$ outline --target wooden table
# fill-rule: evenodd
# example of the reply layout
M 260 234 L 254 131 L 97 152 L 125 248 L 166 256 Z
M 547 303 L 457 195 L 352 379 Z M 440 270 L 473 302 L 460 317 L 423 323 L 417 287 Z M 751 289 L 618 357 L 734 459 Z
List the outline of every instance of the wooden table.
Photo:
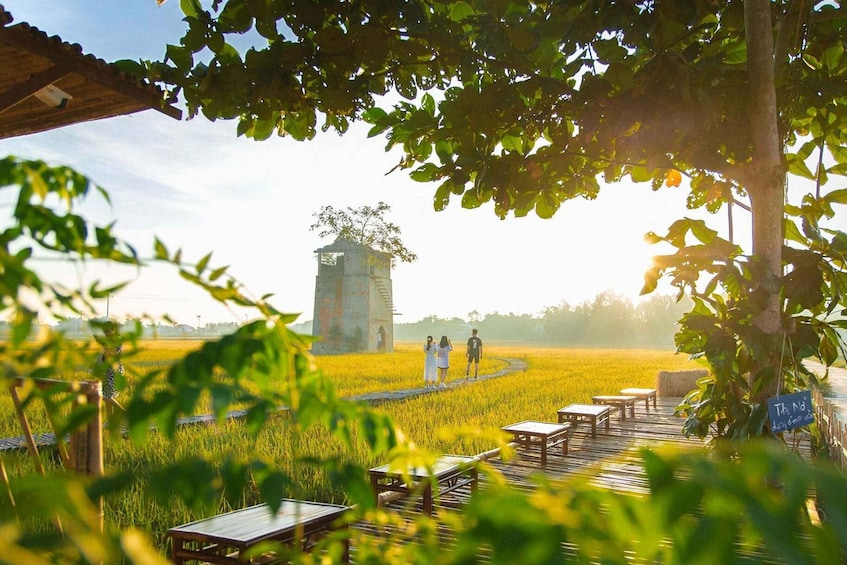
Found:
M 521 444 L 527 450 L 533 445 L 539 445 L 541 453 L 541 466 L 546 467 L 548 449 L 562 445 L 563 456 L 568 454 L 568 442 L 571 424 L 567 423 L 556 423 L 533 421 L 524 421 L 503 427 L 502 430 L 512 434 L 514 442 Z
M 380 492 L 398 492 L 406 494 L 411 494 L 420 491 L 422 498 L 423 512 L 428 515 L 432 515 L 434 498 L 470 484 L 472 493 L 476 491 L 478 486 L 478 480 L 477 457 L 453 455 L 443 455 L 436 460 L 430 468 L 422 466 L 408 469 L 406 474 L 396 470 L 392 470 L 388 464 L 370 469 L 369 474 L 372 489 L 378 504 Z M 433 482 L 438 489 L 434 493 Z
M 621 420 L 626 420 L 626 412 L 629 408 L 631 418 L 634 417 L 635 403 L 638 397 L 626 395 L 600 395 L 591 397 L 594 404 L 604 404 L 616 407 L 620 410 Z
M 566 422 L 570 423 L 575 427 L 581 422 L 588 422 L 591 426 L 591 434 L 592 438 L 596 438 L 597 428 L 597 424 L 605 422 L 605 429 L 608 434 L 610 427 L 610 417 L 611 407 L 607 405 L 583 404 L 575 403 L 562 408 L 557 411 L 559 422 Z
M 634 396 L 645 401 L 645 409 L 649 414 L 650 402 L 652 400 L 654 410 L 657 410 L 657 389 L 647 388 L 625 388 L 620 391 L 620 395 L 625 395 Z
M 271 514 L 269 507 L 264 504 L 233 511 L 172 528 L 167 533 L 172 539 L 172 561 L 178 565 L 191 561 L 219 564 L 240 564 L 252 562 L 241 553 L 260 542 L 273 541 L 288 544 L 300 544 L 304 551 L 311 549 L 316 539 L 333 530 L 347 528 L 335 524 L 338 518 L 350 508 L 345 506 L 323 503 L 284 499 L 277 514 Z M 349 562 L 349 540 L 345 540 L 343 562 Z

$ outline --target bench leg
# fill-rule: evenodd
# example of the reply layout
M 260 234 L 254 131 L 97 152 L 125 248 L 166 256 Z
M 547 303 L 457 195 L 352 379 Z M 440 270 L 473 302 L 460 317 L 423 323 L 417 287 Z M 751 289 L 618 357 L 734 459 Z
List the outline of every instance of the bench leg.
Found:
M 431 482 L 427 479 L 427 483 L 422 494 L 423 500 L 423 513 L 426 515 L 431 516 L 433 512 L 433 490 Z
M 183 565 L 184 561 L 182 557 L 178 555 L 184 547 L 184 540 L 178 539 L 180 540 L 174 539 L 172 542 L 172 560 L 174 564 L 179 565 Z
M 350 544 L 349 533 L 343 543 L 343 552 L 341 558 L 342 563 L 350 563 Z
M 379 505 L 380 498 L 379 495 L 379 480 L 376 476 L 372 475 L 371 477 L 371 487 L 375 497 L 375 501 L 377 508 Z

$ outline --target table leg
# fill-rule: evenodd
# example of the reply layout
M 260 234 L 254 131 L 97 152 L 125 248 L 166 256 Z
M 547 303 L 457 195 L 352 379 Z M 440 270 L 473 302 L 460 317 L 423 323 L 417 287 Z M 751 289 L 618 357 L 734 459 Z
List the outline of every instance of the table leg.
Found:
M 372 490 L 374 494 L 375 498 L 376 505 L 378 508 L 380 499 L 379 494 L 379 480 L 375 475 L 371 475 L 370 477 Z
M 592 439 L 596 439 L 597 425 L 597 417 L 593 415 L 590 419 L 591 427 Z
M 547 454 L 548 436 L 542 434 L 541 439 L 541 466 L 546 468 Z
M 180 539 L 172 539 L 172 560 L 175 565 L 183 565 L 184 561 L 178 554 L 184 547 L 184 540 Z
M 349 534 L 348 537 L 344 540 L 343 545 L 344 549 L 341 558 L 341 563 L 350 563 L 350 545 Z
M 625 402 L 621 402 L 618 406 L 620 410 L 621 416 L 621 421 L 625 421 L 626 419 L 626 404 Z
M 654 410 L 657 410 L 657 394 L 653 394 L 652 397 Z
M 634 399 L 630 405 L 630 417 L 634 418 L 635 416 L 635 402 Z
M 605 414 L 605 426 L 607 435 L 610 431 L 610 426 L 611 416 L 610 412 Z
M 433 489 L 431 480 L 426 480 L 426 484 L 425 488 L 423 492 L 423 513 L 426 515 L 431 516 L 433 511 Z

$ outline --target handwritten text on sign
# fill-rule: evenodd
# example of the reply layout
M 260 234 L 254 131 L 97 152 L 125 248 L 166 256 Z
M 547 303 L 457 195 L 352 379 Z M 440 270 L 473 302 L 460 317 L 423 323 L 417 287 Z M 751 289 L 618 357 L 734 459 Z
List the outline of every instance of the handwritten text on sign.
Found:
M 814 413 L 812 405 L 811 392 L 807 390 L 799 392 L 768 399 L 768 406 L 771 428 L 774 433 L 786 431 L 809 424 L 814 423 Z

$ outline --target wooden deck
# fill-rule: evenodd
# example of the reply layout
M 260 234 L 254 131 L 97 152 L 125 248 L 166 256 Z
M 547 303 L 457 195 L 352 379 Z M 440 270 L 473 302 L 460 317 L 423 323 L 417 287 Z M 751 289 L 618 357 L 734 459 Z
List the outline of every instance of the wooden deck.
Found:
M 681 398 L 658 398 L 658 408 L 645 411 L 644 403 L 636 403 L 635 417 L 624 420 L 614 416 L 610 420 L 610 428 L 607 433 L 604 425 L 598 427 L 596 438 L 591 438 L 591 425 L 581 422 L 571 434 L 567 456 L 563 456 L 560 449 L 552 450 L 548 455 L 546 468 L 542 469 L 537 451 L 526 456 L 517 447 L 515 457 L 506 462 L 502 461 L 497 450 L 475 455 L 496 469 L 516 489 L 530 491 L 536 487 L 531 477 L 542 473 L 552 479 L 576 476 L 587 478 L 594 485 L 615 491 L 642 494 L 647 492 L 646 476 L 638 452 L 644 448 L 654 448 L 670 445 L 693 448 L 703 448 L 702 441 L 684 437 L 681 432 L 683 420 L 672 415 Z M 467 485 L 435 498 L 433 502 L 433 510 L 436 515 L 440 512 L 459 512 L 471 497 L 471 486 Z M 414 517 L 422 512 L 421 497 L 400 497 L 393 493 L 385 493 L 384 506 L 405 516 Z M 385 535 L 386 526 L 361 521 L 351 526 L 367 535 L 381 537 Z M 483 497 L 489 479 L 481 472 L 478 483 L 478 494 Z M 41 447 L 51 445 L 56 439 L 50 434 L 43 434 L 38 440 Z M 21 449 L 22 445 L 8 441 L 16 438 L 6 438 L 7 444 L 0 443 L 2 449 Z M 807 434 L 800 444 L 800 451 L 807 455 L 811 452 Z M 453 534 L 441 525 L 439 535 L 448 543 Z M 355 542 L 350 545 L 350 561 L 355 564 L 357 550 Z M 554 411 L 545 419 L 550 422 L 557 422 L 557 415 Z M 422 394 L 422 390 L 402 391 L 407 395 Z M 497 422 L 496 425 L 508 425 L 513 422 Z M 203 423 L 201 419 L 184 423 Z M 569 553 L 569 547 L 563 547 L 564 553 Z
M 646 479 L 637 454 L 641 448 L 672 444 L 691 447 L 703 447 L 701 440 L 685 438 L 680 432 L 683 420 L 674 416 L 673 411 L 681 399 L 659 399 L 658 410 L 645 413 L 642 406 L 636 410 L 636 416 L 623 421 L 612 417 L 610 431 L 606 434 L 603 426 L 599 427 L 595 440 L 591 438 L 589 426 L 585 424 L 578 426 L 571 438 L 568 457 L 554 456 L 548 458 L 545 475 L 557 478 L 576 475 L 588 477 L 594 484 L 616 490 L 640 493 L 646 492 Z M 535 459 L 522 457 L 519 450 L 516 458 L 505 463 L 496 458 L 488 460 L 512 485 L 532 487 L 527 476 L 541 471 Z M 484 490 L 484 482 L 480 488 Z
M 646 476 L 638 453 L 641 449 L 672 445 L 687 448 L 704 448 L 702 440 L 686 437 L 680 432 L 684 420 L 672 415 L 681 398 L 658 398 L 658 409 L 646 413 L 643 404 L 637 404 L 635 417 L 623 420 L 612 417 L 610 430 L 606 434 L 604 426 L 599 427 L 596 439 L 592 439 L 590 425 L 582 423 L 571 436 L 568 456 L 562 456 L 560 449 L 548 454 L 546 469 L 541 468 L 537 452 L 524 458 L 518 448 L 515 457 L 507 462 L 502 461 L 497 450 L 477 455 L 498 470 L 510 485 L 520 490 L 531 490 L 536 487 L 530 476 L 541 473 L 553 479 L 575 476 L 585 477 L 594 485 L 620 492 L 643 494 L 648 491 Z M 460 512 L 471 496 L 470 488 L 464 488 L 435 499 L 434 511 Z M 411 517 L 421 512 L 419 497 L 417 501 L 406 498 L 391 499 L 384 502 L 385 507 Z M 366 522 L 360 522 L 354 526 L 368 535 L 383 536 L 382 528 Z M 487 478 L 483 472 L 479 477 L 478 495 L 484 496 Z M 810 442 L 806 433 L 799 450 L 809 456 Z M 440 526 L 442 539 L 451 540 L 451 533 Z M 354 543 L 351 549 L 351 562 L 356 563 L 356 549 Z M 552 423 L 557 420 L 555 412 L 549 419 Z M 759 562 L 759 556 L 753 556 L 752 562 Z M 569 553 L 569 547 L 563 547 L 563 552 Z
M 637 493 L 646 492 L 646 478 L 637 453 L 641 448 L 662 446 L 671 444 L 697 448 L 703 445 L 699 439 L 685 438 L 681 432 L 683 420 L 674 416 L 673 411 L 681 399 L 658 398 L 658 409 L 645 413 L 643 403 L 636 408 L 635 418 L 629 418 L 625 421 L 612 417 L 609 433 L 605 433 L 604 426 L 599 427 L 596 439 L 592 439 L 589 425 L 581 424 L 571 434 L 568 456 L 561 456 L 561 450 L 553 450 L 548 455 L 546 469 L 541 468 L 537 453 L 531 453 L 527 458 L 518 447 L 515 457 L 506 462 L 502 461 L 496 451 L 477 455 L 498 470 L 510 484 L 519 488 L 534 488 L 529 475 L 543 473 L 550 478 L 560 478 L 577 475 L 588 477 L 594 484 L 616 490 Z M 457 509 L 469 498 L 470 490 L 465 488 L 435 501 L 435 508 Z M 408 510 L 409 502 L 406 498 L 388 501 L 386 506 L 398 510 Z M 479 491 L 484 494 L 486 478 L 480 475 Z M 552 414 L 548 420 L 555 423 L 557 414 Z

